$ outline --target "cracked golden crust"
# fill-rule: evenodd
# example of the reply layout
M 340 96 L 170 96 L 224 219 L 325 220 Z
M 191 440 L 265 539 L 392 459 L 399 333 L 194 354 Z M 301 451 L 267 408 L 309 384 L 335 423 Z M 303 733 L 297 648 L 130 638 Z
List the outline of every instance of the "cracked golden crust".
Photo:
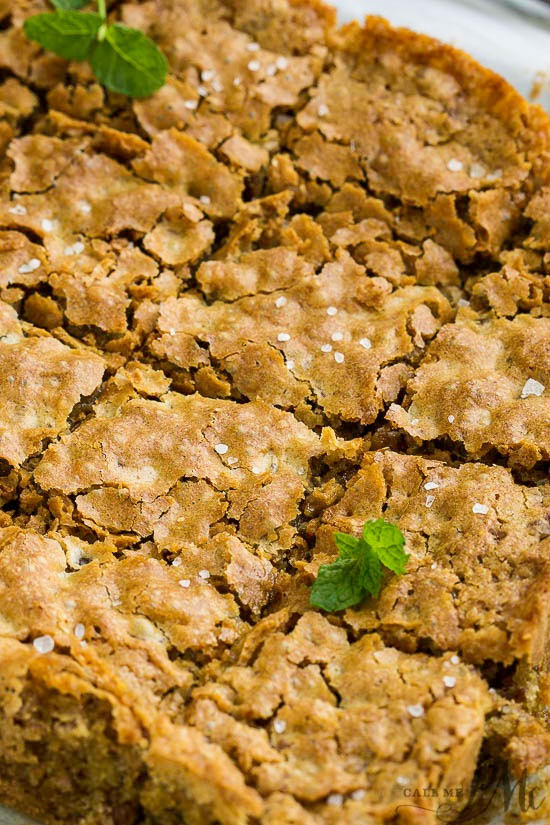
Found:
M 422 441 L 432 441 L 446 436 L 456 442 L 462 443 L 469 458 L 480 458 L 492 448 L 509 458 L 511 464 L 532 468 L 538 461 L 550 459 L 550 399 L 547 393 L 525 395 L 524 389 L 529 378 L 545 387 L 550 386 L 550 319 L 521 315 L 512 320 L 477 318 L 472 312 L 462 311 L 454 323 L 443 327 L 428 350 L 426 357 L 409 382 L 403 406 L 393 405 L 387 415 L 389 421 Z
M 519 398 L 528 377 L 548 386 L 548 120 L 499 80 L 458 51 L 374 19 L 336 31 L 334 12 L 315 0 L 150 0 L 117 4 L 112 13 L 154 37 L 169 57 L 172 75 L 156 96 L 131 103 L 100 88 L 85 65 L 67 64 L 23 38 L 24 17 L 49 8 L 47 1 L 0 2 L 0 66 L 8 78 L 0 85 L 0 379 L 6 447 L 0 471 L 0 796 L 50 824 L 131 825 L 144 818 L 161 825 L 283 825 L 432 823 L 436 814 L 402 807 L 403 784 L 468 787 L 483 738 L 519 772 L 543 765 L 550 749 L 544 715 L 548 634 L 548 490 L 542 479 L 547 457 L 547 394 Z M 358 534 L 365 519 L 380 515 L 400 524 L 412 555 L 407 576 L 387 580 L 378 601 L 327 619 L 308 608 L 309 584 L 319 565 L 335 558 L 334 528 Z M 488 659 L 517 670 L 504 699 L 488 699 L 486 676 L 497 684 L 501 672 Z M 523 477 L 523 486 L 503 467 L 489 467 L 496 450 Z M 536 662 L 541 672 L 538 690 L 524 673 Z M 39 654 L 43 635 L 56 645 L 51 653 Z M 35 757 L 46 742 L 49 759 Z
M 519 658 L 543 666 L 548 656 L 548 601 L 550 582 L 548 519 L 550 490 L 546 484 L 536 487 L 521 487 L 504 468 L 471 463 L 454 468 L 441 462 L 383 451 L 367 455 L 362 468 L 350 481 L 340 500 L 326 509 L 316 533 L 317 549 L 313 560 L 306 568 L 310 573 L 336 556 L 333 530 L 359 534 L 365 520 L 382 516 L 401 527 L 411 556 L 405 575 L 389 579 L 378 600 L 369 600 L 361 607 L 346 612 L 346 622 L 356 630 L 375 630 L 384 634 L 386 639 L 411 651 L 427 643 L 434 651 L 458 650 L 469 662 L 498 661 L 508 664 Z

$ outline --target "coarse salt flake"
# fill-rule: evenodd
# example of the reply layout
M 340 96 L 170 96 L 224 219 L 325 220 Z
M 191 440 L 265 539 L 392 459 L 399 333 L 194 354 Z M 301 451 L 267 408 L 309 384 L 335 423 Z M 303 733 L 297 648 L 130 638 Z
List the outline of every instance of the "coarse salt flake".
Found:
M 545 385 L 544 385 L 535 379 L 529 378 L 525 383 L 522 390 L 521 397 L 523 399 L 529 396 L 540 396 L 544 393 L 545 389 Z
M 46 232 L 49 232 L 53 230 L 55 226 L 55 222 L 53 220 L 49 219 L 42 219 L 41 224 L 42 229 Z
M 344 354 L 340 352 L 335 352 L 334 354 L 334 358 L 335 362 L 340 364 L 344 362 L 345 358 Z
M 259 70 L 261 66 L 260 62 L 259 61 L 254 59 L 255 60 L 251 60 L 248 64 L 248 68 L 251 72 L 255 72 Z
M 335 342 L 342 341 L 343 339 L 343 333 L 341 332 L 334 332 L 331 336 L 331 340 Z
M 36 651 L 41 654 L 48 654 L 54 650 L 55 645 L 54 641 L 50 635 L 44 635 L 34 639 L 33 646 Z
M 369 350 L 372 346 L 372 344 L 369 338 L 363 337 L 365 338 L 360 339 L 359 343 L 363 348 Z
M 455 416 L 453 415 L 449 415 L 447 420 L 448 420 L 449 423 L 453 423 L 455 420 Z
M 439 487 L 438 483 L 430 481 L 424 484 L 424 489 L 428 491 L 436 489 Z
M 453 688 L 456 684 L 456 678 L 452 676 L 444 676 L 443 681 L 445 686 L 451 688 Z
M 472 179 L 479 179 L 484 177 L 486 173 L 486 169 L 482 165 L 478 163 L 474 163 L 470 166 L 469 175 Z
M 210 573 L 208 570 L 204 569 L 199 572 L 199 577 L 204 580 L 206 580 L 210 578 Z
M 19 204 L 18 204 L 8 209 L 10 213 L 16 215 L 23 215 L 27 214 L 27 210 L 23 205 Z
M 328 114 L 329 110 L 327 106 L 324 104 L 320 104 L 317 111 L 319 117 L 324 117 Z
M 280 342 L 286 342 L 290 340 L 291 336 L 287 333 L 282 332 L 278 334 L 277 339 Z
M 447 163 L 447 167 L 449 171 L 454 172 L 460 172 L 463 168 L 463 163 L 459 159 L 453 158 Z
M 327 796 L 327 804 L 331 806 L 337 807 L 341 807 L 343 804 L 343 794 L 334 793 Z
M 330 353 L 332 350 L 333 349 L 331 344 L 325 344 L 321 346 L 321 351 L 324 353 Z
M 74 629 L 74 635 L 78 640 L 82 640 L 84 638 L 86 630 L 85 627 L 86 626 L 82 623 L 77 623 Z
M 179 586 L 183 588 L 189 588 L 190 584 L 190 580 L 188 579 L 183 579 L 178 581 Z
M 84 244 L 80 240 L 71 245 L 64 248 L 64 254 L 68 256 L 72 256 L 81 254 L 85 248 Z
M 196 110 L 198 106 L 198 102 L 199 101 L 190 99 L 191 100 L 188 100 L 184 101 L 184 107 L 189 110 Z
M 475 514 L 479 514 L 486 515 L 489 511 L 489 507 L 486 505 L 479 503 L 474 503 L 473 507 L 472 508 L 472 512 Z
M 279 70 L 284 71 L 288 66 L 288 60 L 287 58 L 283 56 L 279 56 L 276 60 L 276 65 Z
M 433 504 L 435 500 L 435 496 L 431 495 L 427 495 L 429 496 L 426 496 L 425 507 L 430 508 Z
M 407 711 L 411 716 L 415 718 L 421 718 L 424 714 L 424 707 L 420 704 L 416 704 L 407 706 Z
M 227 445 L 223 443 L 219 443 L 214 446 L 214 450 L 220 455 L 223 455 L 227 453 L 229 449 L 228 445 Z
M 172 562 L 172 566 L 174 567 L 178 567 L 182 565 L 182 561 L 181 557 L 176 557 Z
M 460 661 L 459 656 L 455 654 L 451 657 L 450 662 L 454 665 L 458 665 Z
M 214 78 L 215 72 L 212 70 L 203 70 L 201 73 L 201 80 L 205 82 L 209 82 L 210 81 Z
M 41 261 L 36 258 L 31 258 L 27 263 L 23 264 L 18 268 L 18 272 L 21 274 L 31 273 L 37 269 L 41 266 Z
M 278 720 L 278 719 L 274 721 L 274 725 L 273 726 L 276 733 L 281 734 L 286 730 L 286 722 L 283 720 Z
M 279 308 L 283 307 L 287 302 L 287 298 L 283 296 L 279 296 L 275 301 L 275 305 L 278 309 Z
M 84 214 L 90 214 L 92 209 L 92 208 L 91 204 L 85 201 L 82 201 L 78 203 L 78 210 Z
M 295 364 L 294 360 L 293 359 L 289 359 L 286 361 L 286 365 L 287 369 L 291 370 L 294 368 Z
M 201 203 L 205 205 L 209 205 L 211 203 L 211 199 L 210 196 L 206 195 L 201 195 L 199 199 Z
M 336 307 L 332 306 L 329 306 L 326 311 L 327 313 L 327 315 L 332 316 L 336 315 L 338 311 Z
M 364 789 L 358 789 L 354 791 L 353 791 L 350 796 L 355 801 L 360 801 L 364 798 L 366 794 L 366 790 Z

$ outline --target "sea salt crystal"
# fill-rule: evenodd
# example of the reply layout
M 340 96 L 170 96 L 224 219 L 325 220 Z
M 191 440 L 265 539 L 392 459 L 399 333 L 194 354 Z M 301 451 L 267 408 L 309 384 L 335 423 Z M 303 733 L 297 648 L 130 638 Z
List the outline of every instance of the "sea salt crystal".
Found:
M 449 161 L 447 165 L 448 170 L 452 172 L 458 172 L 462 170 L 463 168 L 463 163 L 459 160 L 454 158 L 450 160 Z
M 198 102 L 199 101 L 190 99 L 191 100 L 188 100 L 184 101 L 184 107 L 188 109 L 189 110 L 196 110 L 198 106 Z
M 484 177 L 486 173 L 486 169 L 482 165 L 478 163 L 474 163 L 470 166 L 469 175 L 472 179 L 479 179 Z
M 19 204 L 17 204 L 9 209 L 9 213 L 16 215 L 23 215 L 27 214 L 27 210 L 23 205 Z
M 426 498 L 425 507 L 430 508 L 433 504 L 435 500 L 435 496 L 431 495 L 427 495 Z
M 367 792 L 363 789 L 357 789 L 350 794 L 351 798 L 355 801 L 360 801 L 365 797 L 366 793 Z
M 448 420 L 449 423 L 453 423 L 455 420 L 455 416 L 453 415 L 449 415 L 447 420 Z
M 294 360 L 292 359 L 288 359 L 286 362 L 286 367 L 290 370 L 292 370 L 294 368 L 295 364 Z
M 283 307 L 287 302 L 287 301 L 286 297 L 282 296 L 281 296 L 276 299 L 275 304 L 276 307 L 279 308 Z
M 336 307 L 332 306 L 329 306 L 326 311 L 327 313 L 327 315 L 332 316 L 336 315 L 338 311 Z
M 360 345 L 367 350 L 371 348 L 372 345 L 370 339 L 365 337 L 360 340 Z
M 207 195 L 201 195 L 199 199 L 201 203 L 205 205 L 209 205 L 211 202 L 211 198 Z
M 327 804 L 331 806 L 337 807 L 341 807 L 343 804 L 343 795 L 336 793 L 330 794 L 327 798 Z
M 456 684 L 456 678 L 452 676 L 445 676 L 443 679 L 444 685 L 449 688 L 453 688 Z
M 189 588 L 190 584 L 190 580 L 188 579 L 183 579 L 178 581 L 179 586 L 183 588 Z
M 41 261 L 36 258 L 31 258 L 26 264 L 22 264 L 18 269 L 19 274 L 25 274 L 30 273 L 38 269 L 41 265 Z
M 343 339 L 343 333 L 341 332 L 334 332 L 331 336 L 331 340 L 335 342 L 342 341 Z
M 52 231 L 55 227 L 55 223 L 53 220 L 49 219 L 43 219 L 41 222 L 41 226 L 44 231 L 48 232 Z
M 229 448 L 227 444 L 221 443 L 219 443 L 214 446 L 215 451 L 220 455 L 223 455 L 227 453 Z
M 75 626 L 74 630 L 74 634 L 75 636 L 78 640 L 82 640 L 84 638 L 86 630 L 84 624 L 80 623 L 79 623 Z
M 415 718 L 421 718 L 424 714 L 424 707 L 420 704 L 416 704 L 407 706 L 407 711 L 411 716 Z
M 489 507 L 486 505 L 479 503 L 475 503 L 472 508 L 472 512 L 476 514 L 480 514 L 485 515 L 489 512 Z
M 208 91 L 206 87 L 204 85 L 200 84 L 197 88 L 197 92 L 200 97 L 205 97 L 208 95 Z
M 212 70 L 203 70 L 201 73 L 201 80 L 205 82 L 209 82 L 210 81 L 214 78 L 215 72 Z
M 287 58 L 283 56 L 279 56 L 276 60 L 276 65 L 279 70 L 284 71 L 288 66 L 288 60 Z
M 451 657 L 450 662 L 454 665 L 458 665 L 460 661 L 459 656 L 456 655 L 456 654 Z
M 331 344 L 325 344 L 321 346 L 321 351 L 324 353 L 330 353 L 332 350 L 333 349 Z
M 436 489 L 439 487 L 438 483 L 429 481 L 431 482 L 424 483 L 424 489 L 428 491 Z
M 204 569 L 199 572 L 199 577 L 204 580 L 206 580 L 210 578 L 210 573 L 209 571 Z
M 286 730 L 286 722 L 283 720 L 278 720 L 278 719 L 274 721 L 274 729 L 276 733 L 281 734 Z
M 50 635 L 43 635 L 33 640 L 33 646 L 38 653 L 43 654 L 47 654 L 53 651 L 55 646 L 54 641 Z
M 248 68 L 251 72 L 255 72 L 259 70 L 261 66 L 260 62 L 257 60 L 251 60 L 248 64 Z
M 321 104 L 318 108 L 318 116 L 320 117 L 324 117 L 328 114 L 329 110 L 327 106 L 325 104 Z
M 287 333 L 278 333 L 277 340 L 280 342 L 286 342 L 290 340 L 291 336 Z
M 92 209 L 92 208 L 91 204 L 85 201 L 82 201 L 78 203 L 78 210 L 84 214 L 90 214 Z
M 533 378 L 529 378 L 525 383 L 522 390 L 521 397 L 522 399 L 531 396 L 541 396 L 545 390 L 545 386 L 541 383 Z
M 340 352 L 335 352 L 334 354 L 334 358 L 335 362 L 340 364 L 344 362 L 345 358 L 344 354 Z
M 81 254 L 85 248 L 84 244 L 80 240 L 71 245 L 64 248 L 64 254 L 68 256 L 72 256 Z

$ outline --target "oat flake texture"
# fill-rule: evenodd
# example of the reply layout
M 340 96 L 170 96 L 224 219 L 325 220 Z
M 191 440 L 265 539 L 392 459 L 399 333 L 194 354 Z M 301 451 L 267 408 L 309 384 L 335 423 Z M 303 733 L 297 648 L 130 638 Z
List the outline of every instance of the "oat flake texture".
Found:
M 146 0 L 113 4 L 112 19 L 143 31 L 161 47 L 172 68 L 166 85 L 149 99 L 132 101 L 103 90 L 85 64 L 68 64 L 26 40 L 21 27 L 28 16 L 50 9 L 46 0 L 0 1 L 0 801 L 50 825 L 437 825 L 444 799 L 446 822 L 457 820 L 482 763 L 529 779 L 539 802 L 545 795 L 540 770 L 549 765 L 550 455 L 550 121 L 503 82 L 458 51 L 374 19 L 338 28 L 333 10 L 316 0 Z M 410 558 L 405 575 L 385 577 L 379 598 L 330 616 L 309 607 L 309 593 L 320 566 L 336 560 L 335 531 L 360 536 L 364 522 L 379 517 L 400 527 Z M 543 803 L 514 822 L 550 821 L 550 788 Z M 413 790 L 430 786 L 436 794 L 407 807 Z M 447 790 L 459 788 L 463 797 L 450 809 Z

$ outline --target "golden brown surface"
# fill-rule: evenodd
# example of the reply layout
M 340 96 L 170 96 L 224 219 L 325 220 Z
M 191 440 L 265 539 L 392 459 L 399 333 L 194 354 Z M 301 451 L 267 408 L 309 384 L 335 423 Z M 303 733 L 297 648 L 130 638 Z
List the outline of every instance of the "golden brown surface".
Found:
M 550 764 L 550 504 L 549 121 L 500 80 L 457 51 L 373 19 L 337 30 L 333 11 L 315 0 L 151 0 L 113 4 L 112 16 L 145 31 L 163 47 L 172 68 L 167 84 L 150 99 L 133 102 L 100 88 L 84 64 L 67 64 L 27 41 L 20 27 L 27 15 L 50 8 L 46 0 L 0 1 L 0 799 L 51 825 L 429 825 L 477 814 L 488 762 L 518 778 L 528 774 L 535 804 L 512 822 L 550 816 L 543 772 Z M 336 558 L 335 529 L 359 535 L 365 520 L 381 517 L 400 526 L 411 558 L 405 576 L 386 576 L 379 598 L 330 616 L 309 607 L 309 588 L 320 566 Z

